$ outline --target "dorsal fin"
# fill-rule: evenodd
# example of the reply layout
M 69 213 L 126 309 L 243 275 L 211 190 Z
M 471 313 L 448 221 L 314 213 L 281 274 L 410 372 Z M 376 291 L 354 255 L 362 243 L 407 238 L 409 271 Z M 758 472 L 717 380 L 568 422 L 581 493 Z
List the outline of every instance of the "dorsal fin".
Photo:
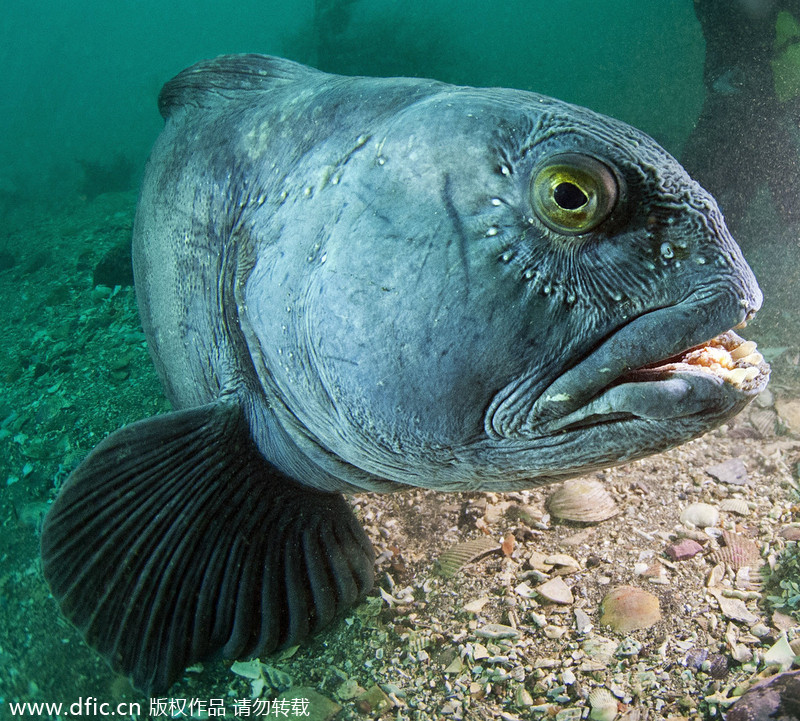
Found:
M 160 113 L 166 119 L 175 109 L 188 105 L 202 107 L 212 100 L 225 96 L 226 92 L 242 90 L 262 90 L 270 84 L 276 82 L 285 82 L 309 76 L 320 72 L 306 66 L 278 57 L 255 54 L 222 55 L 216 58 L 199 62 L 181 72 L 164 85 L 159 95 L 158 102 Z

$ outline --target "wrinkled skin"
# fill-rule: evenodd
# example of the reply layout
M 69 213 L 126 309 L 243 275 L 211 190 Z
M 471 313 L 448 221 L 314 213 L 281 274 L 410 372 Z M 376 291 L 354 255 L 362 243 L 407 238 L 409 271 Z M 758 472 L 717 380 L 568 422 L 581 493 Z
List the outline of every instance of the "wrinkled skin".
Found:
M 328 490 L 389 490 L 401 484 L 453 490 L 506 490 L 539 484 L 666 449 L 717 426 L 742 408 L 766 382 L 766 365 L 743 384 L 730 383 L 698 366 L 629 371 L 658 364 L 749 319 L 762 302 L 760 292 L 713 199 L 654 141 L 623 123 L 565 103 L 524 91 L 457 87 L 426 80 L 337 77 L 273 59 L 256 73 L 252 57 L 240 56 L 241 76 L 231 61 L 184 72 L 161 93 L 167 123 L 148 165 L 135 227 L 135 274 L 143 321 L 168 396 L 178 409 L 233 397 L 244 407 L 253 438 L 264 457 L 302 483 Z M 605 221 L 583 234 L 561 234 L 541 221 L 531 204 L 532 173 L 548 158 L 567 151 L 595 158 L 611 171 L 620 196 Z

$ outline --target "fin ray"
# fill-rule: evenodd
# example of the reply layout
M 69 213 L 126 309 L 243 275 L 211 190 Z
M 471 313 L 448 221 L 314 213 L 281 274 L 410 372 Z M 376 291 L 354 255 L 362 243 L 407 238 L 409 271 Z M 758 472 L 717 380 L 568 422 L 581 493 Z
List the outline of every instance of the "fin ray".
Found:
M 65 614 L 115 669 L 131 676 L 134 685 L 146 692 L 164 692 L 188 664 L 222 655 L 237 657 L 263 654 L 297 642 L 327 624 L 371 588 L 373 549 L 341 495 L 307 488 L 277 472 L 256 450 L 238 405 L 220 401 L 207 406 L 170 413 L 127 426 L 106 438 L 68 479 L 46 517 L 42 534 L 43 572 Z

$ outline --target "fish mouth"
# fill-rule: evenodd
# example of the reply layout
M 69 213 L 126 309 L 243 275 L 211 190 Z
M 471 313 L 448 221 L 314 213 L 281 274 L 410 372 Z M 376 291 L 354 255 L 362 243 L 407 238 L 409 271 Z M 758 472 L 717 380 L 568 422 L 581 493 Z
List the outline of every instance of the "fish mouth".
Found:
M 532 382 L 521 379 L 497 395 L 487 415 L 487 432 L 495 438 L 531 440 L 623 421 L 654 421 L 662 423 L 658 433 L 669 434 L 667 423 L 676 421 L 676 435 L 684 435 L 678 428 L 684 423 L 700 430 L 693 435 L 717 426 L 738 412 L 767 385 L 770 370 L 755 342 L 741 338 L 730 328 L 739 327 L 754 316 L 756 308 L 736 302 L 737 312 L 731 312 L 733 304 L 709 298 L 702 302 L 692 301 L 650 311 L 621 326 L 584 358 L 560 375 L 542 392 L 535 394 Z
M 576 410 L 542 424 L 539 428 L 550 433 L 572 430 L 615 421 L 638 419 L 661 420 L 676 419 L 694 415 L 718 416 L 720 423 L 737 412 L 767 385 L 770 369 L 753 340 L 745 340 L 730 329 L 702 344 L 694 346 L 681 353 L 624 373 L 603 389 L 600 394 Z

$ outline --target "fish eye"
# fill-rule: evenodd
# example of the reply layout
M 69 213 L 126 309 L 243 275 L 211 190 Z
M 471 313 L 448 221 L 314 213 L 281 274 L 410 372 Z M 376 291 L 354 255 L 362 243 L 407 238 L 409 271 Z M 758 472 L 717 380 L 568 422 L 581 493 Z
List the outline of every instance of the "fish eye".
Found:
M 546 226 L 559 233 L 569 235 L 579 235 L 594 229 L 610 215 L 619 197 L 619 182 L 614 172 L 602 162 L 593 157 L 577 153 L 562 153 L 550 157 L 539 163 L 533 171 L 531 185 L 531 200 L 536 215 Z

